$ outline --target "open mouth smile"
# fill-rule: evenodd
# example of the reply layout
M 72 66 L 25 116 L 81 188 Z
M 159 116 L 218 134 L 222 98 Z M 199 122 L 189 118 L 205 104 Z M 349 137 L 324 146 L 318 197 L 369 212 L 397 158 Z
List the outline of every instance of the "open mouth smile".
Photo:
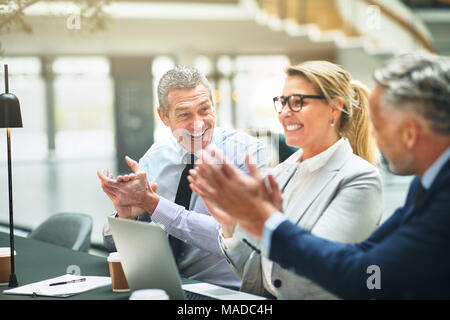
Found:
M 302 129 L 304 126 L 301 124 L 290 124 L 285 126 L 287 131 L 294 131 Z
M 193 134 L 189 133 L 187 135 L 193 140 L 199 139 L 204 137 L 206 133 L 209 130 L 207 129 L 206 129 L 202 132 L 197 133 Z

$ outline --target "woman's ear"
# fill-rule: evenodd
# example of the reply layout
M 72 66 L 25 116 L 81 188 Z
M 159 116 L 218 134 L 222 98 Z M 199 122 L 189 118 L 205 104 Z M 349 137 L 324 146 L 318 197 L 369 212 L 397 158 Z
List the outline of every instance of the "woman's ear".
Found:
M 343 99 L 338 97 L 333 99 L 331 104 L 331 108 L 332 118 L 336 121 L 340 118 L 342 111 L 344 107 L 344 101 Z
M 342 98 L 338 97 L 332 100 L 332 109 L 334 110 L 336 109 L 339 113 L 343 110 L 344 106 L 344 100 Z

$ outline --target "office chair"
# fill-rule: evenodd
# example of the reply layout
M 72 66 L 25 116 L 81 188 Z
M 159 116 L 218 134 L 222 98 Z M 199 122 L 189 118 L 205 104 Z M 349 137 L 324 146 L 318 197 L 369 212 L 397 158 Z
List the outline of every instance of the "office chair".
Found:
M 88 215 L 79 213 L 59 213 L 50 217 L 43 222 L 27 236 L 30 238 L 50 243 L 72 249 L 77 251 L 88 252 L 90 245 L 90 240 L 93 224 L 92 217 Z

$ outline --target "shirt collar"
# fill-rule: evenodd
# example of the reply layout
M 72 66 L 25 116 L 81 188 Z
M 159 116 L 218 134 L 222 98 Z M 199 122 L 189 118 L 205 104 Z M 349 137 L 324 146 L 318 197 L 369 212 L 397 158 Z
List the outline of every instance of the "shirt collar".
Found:
M 429 189 L 434 181 L 439 172 L 445 164 L 450 158 L 450 147 L 448 147 L 445 152 L 441 154 L 437 160 L 426 170 L 421 180 L 422 185 L 425 189 Z
M 311 173 L 312 172 L 321 168 L 325 165 L 334 153 L 339 147 L 339 146 L 347 139 L 342 137 L 336 142 L 334 144 L 324 151 L 314 156 L 299 163 L 299 165 L 305 165 Z M 301 157 L 303 152 L 301 152 L 299 156 L 299 158 Z

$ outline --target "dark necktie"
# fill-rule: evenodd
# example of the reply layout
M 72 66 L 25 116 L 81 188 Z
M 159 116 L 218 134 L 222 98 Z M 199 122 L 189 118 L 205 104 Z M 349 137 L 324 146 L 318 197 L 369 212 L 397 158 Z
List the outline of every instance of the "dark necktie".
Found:
M 420 203 L 424 197 L 425 193 L 426 195 L 426 190 L 423 186 L 421 182 L 420 180 L 416 190 L 414 201 L 414 207 L 417 208 L 417 207 Z
M 189 208 L 192 191 L 189 186 L 189 182 L 188 182 L 187 178 L 189 174 L 189 170 L 194 167 L 194 154 L 191 154 L 191 161 L 185 167 L 181 175 L 175 199 L 175 203 L 179 205 L 183 206 L 188 210 Z M 179 256 L 181 250 L 183 242 L 180 240 L 170 235 L 169 236 L 169 242 L 176 261 Z
M 406 222 L 411 216 L 416 214 L 418 212 L 417 209 L 422 201 L 426 193 L 426 189 L 423 186 L 420 180 L 419 179 L 416 189 L 415 194 L 414 194 L 412 199 L 407 202 L 409 203 L 407 207 L 405 205 L 405 209 L 402 220 L 401 219 L 402 223 Z

